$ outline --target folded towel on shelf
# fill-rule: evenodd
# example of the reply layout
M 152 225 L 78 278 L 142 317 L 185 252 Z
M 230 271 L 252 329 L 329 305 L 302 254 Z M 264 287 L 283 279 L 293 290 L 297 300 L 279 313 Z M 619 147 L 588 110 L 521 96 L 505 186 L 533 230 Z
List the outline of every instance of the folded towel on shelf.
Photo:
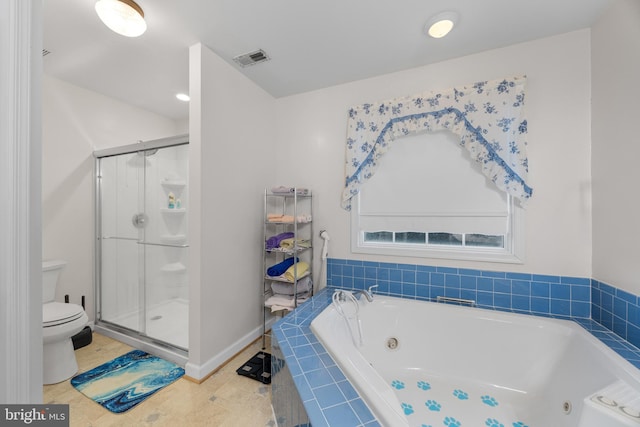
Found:
M 289 283 L 277 282 L 272 282 L 271 287 L 274 294 L 287 295 L 294 295 L 294 285 Z M 312 281 L 310 275 L 301 279 L 297 283 L 297 291 L 299 295 L 310 292 L 312 288 Z
M 268 214 L 267 219 L 268 222 L 281 223 L 292 223 L 294 222 L 294 218 L 292 215 L 272 214 Z
M 312 216 L 310 215 L 299 215 L 296 217 L 298 223 L 308 223 L 312 221 Z
M 274 249 L 280 247 L 283 240 L 290 239 L 294 237 L 294 233 L 292 232 L 285 232 L 268 238 L 265 243 L 265 248 L 268 249 Z
M 296 218 L 292 215 L 288 215 L 272 213 L 267 213 L 267 221 L 271 223 L 293 223 L 294 219 L 299 223 L 308 223 L 312 221 L 311 215 L 298 215 Z
M 292 265 L 282 274 L 283 278 L 291 282 L 293 282 L 296 278 L 300 279 L 306 274 L 309 268 L 309 264 L 303 261 L 299 261 Z
M 279 243 L 279 247 L 283 248 L 284 249 L 292 249 L 296 246 L 296 242 L 299 248 L 309 248 L 310 246 L 310 240 L 306 239 L 292 239 L 292 235 L 291 238 L 283 238 Z
M 282 219 L 282 218 L 284 215 L 283 214 L 273 213 L 268 213 L 267 216 L 267 220 L 270 221 L 276 221 Z
M 270 307 L 272 312 L 283 310 L 292 310 L 296 307 L 296 302 L 293 296 L 273 295 L 267 299 L 264 303 L 266 307 Z M 306 294 L 298 296 L 297 301 L 298 306 L 309 298 L 310 294 L 306 292 Z
M 309 194 L 309 190 L 305 188 L 299 188 L 291 187 L 279 186 L 277 187 L 273 187 L 270 191 L 274 194 L 293 194 L 294 192 L 299 195 L 307 195 Z
M 279 263 L 272 266 L 267 269 L 267 275 L 273 277 L 282 276 L 295 262 L 299 261 L 299 258 L 290 257 Z

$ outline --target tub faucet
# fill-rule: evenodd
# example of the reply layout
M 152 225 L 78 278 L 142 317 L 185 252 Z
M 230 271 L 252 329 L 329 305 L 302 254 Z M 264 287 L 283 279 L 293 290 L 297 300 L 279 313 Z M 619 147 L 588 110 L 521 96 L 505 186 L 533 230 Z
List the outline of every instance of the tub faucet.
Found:
M 360 295 L 364 295 L 366 298 L 368 302 L 373 302 L 373 290 L 379 286 L 377 285 L 371 285 L 368 290 L 357 290 L 353 291 L 353 294 L 358 300 Z

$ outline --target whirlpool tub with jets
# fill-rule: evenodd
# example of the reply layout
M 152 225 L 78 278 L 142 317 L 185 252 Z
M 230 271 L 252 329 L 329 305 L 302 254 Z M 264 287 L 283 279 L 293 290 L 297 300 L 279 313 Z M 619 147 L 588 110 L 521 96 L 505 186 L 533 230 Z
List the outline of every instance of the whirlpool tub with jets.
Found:
M 330 305 L 313 320 L 310 327 L 383 426 L 508 427 L 611 427 L 640 426 L 640 373 L 637 369 L 579 325 L 572 321 L 376 295 L 373 300 L 345 298 Z

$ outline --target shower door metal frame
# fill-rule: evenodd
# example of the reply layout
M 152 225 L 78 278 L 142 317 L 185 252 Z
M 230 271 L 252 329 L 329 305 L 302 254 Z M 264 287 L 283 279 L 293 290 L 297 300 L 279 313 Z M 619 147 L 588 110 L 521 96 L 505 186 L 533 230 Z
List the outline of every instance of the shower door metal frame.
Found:
M 177 136 L 147 141 L 141 141 L 137 143 L 94 151 L 94 181 L 95 185 L 94 192 L 95 216 L 94 235 L 95 239 L 94 252 L 94 287 L 95 321 L 96 325 L 105 325 L 117 332 L 173 351 L 183 356 L 188 356 L 188 350 L 148 336 L 146 332 L 136 331 L 109 321 L 102 320 L 102 238 L 101 234 L 102 226 L 102 205 L 100 160 L 103 158 L 167 148 L 189 144 L 189 134 L 184 134 Z

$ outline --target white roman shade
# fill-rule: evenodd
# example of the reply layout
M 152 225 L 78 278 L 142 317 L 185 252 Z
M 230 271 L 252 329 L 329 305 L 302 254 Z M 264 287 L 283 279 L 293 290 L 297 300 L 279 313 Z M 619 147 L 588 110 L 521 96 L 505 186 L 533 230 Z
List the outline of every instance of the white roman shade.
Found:
M 498 190 L 482 173 L 479 167 L 470 167 L 467 153 L 456 143 L 457 137 L 449 131 L 439 131 L 411 135 L 398 138 L 393 149 L 388 152 L 376 173 L 361 190 L 358 202 L 360 231 L 396 231 L 472 233 L 502 235 L 507 232 L 509 211 L 506 194 Z

